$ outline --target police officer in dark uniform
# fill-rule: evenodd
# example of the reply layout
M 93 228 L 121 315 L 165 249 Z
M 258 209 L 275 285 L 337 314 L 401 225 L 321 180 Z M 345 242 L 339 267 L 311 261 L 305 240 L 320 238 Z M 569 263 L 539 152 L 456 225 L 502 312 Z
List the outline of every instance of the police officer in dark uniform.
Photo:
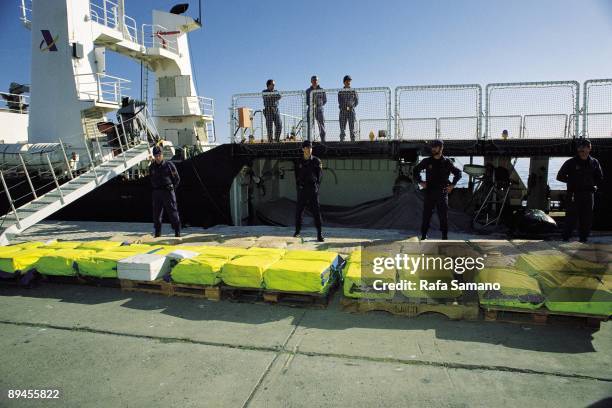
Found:
M 592 225 L 593 217 L 594 193 L 603 180 L 603 173 L 600 164 L 597 159 L 590 156 L 591 148 L 591 142 L 587 139 L 580 139 L 577 144 L 577 155 L 564 163 L 558 173 L 557 180 L 567 184 L 567 211 L 565 219 L 565 227 L 562 236 L 564 241 L 568 241 L 578 223 L 579 239 L 580 242 L 587 242 Z
M 313 101 L 314 105 L 313 109 L 314 113 L 314 118 L 316 121 L 318 126 L 320 138 L 322 142 L 325 142 L 325 137 L 326 133 L 325 130 L 324 107 L 327 102 L 326 92 L 316 92 Z M 311 132 L 310 128 L 311 118 L 310 114 L 311 110 L 311 92 L 314 90 L 322 90 L 319 84 L 317 75 L 311 77 L 311 86 L 305 91 L 306 95 L 306 100 L 308 108 L 307 112 L 308 130 L 308 139 L 311 140 Z
M 267 88 L 262 91 L 264 108 L 263 113 L 266 121 L 266 125 L 268 142 L 273 142 L 273 128 L 274 130 L 274 139 L 276 142 L 280 142 L 280 137 L 282 130 L 282 123 L 279 108 L 279 102 L 282 96 L 277 92 L 275 90 L 275 83 L 273 79 L 269 79 L 266 83 Z
M 312 213 L 317 231 L 317 241 L 324 242 L 322 234 L 322 225 L 319 200 L 319 190 L 322 174 L 322 163 L 320 159 L 312 155 L 312 146 L 311 141 L 307 140 L 302 143 L 303 156 L 297 162 L 295 171 L 296 175 L 297 197 L 295 230 L 294 237 L 299 237 L 302 225 L 304 209 L 308 207 Z
M 414 168 L 413 173 L 414 178 L 424 190 L 425 195 L 424 200 L 424 205 L 422 217 L 421 238 L 423 240 L 427 239 L 427 234 L 434 208 L 436 208 L 440 224 L 440 229 L 442 233 L 442 239 L 448 239 L 448 195 L 453 189 L 462 176 L 461 170 L 458 169 L 451 160 L 443 155 L 443 140 L 434 140 L 431 145 L 431 157 L 425 158 Z M 422 180 L 421 173 L 424 169 L 426 173 L 426 181 Z M 452 172 L 453 180 L 449 183 L 449 177 Z
M 355 109 L 359 102 L 358 93 L 351 89 L 351 83 L 352 79 L 349 75 L 345 75 L 343 79 L 344 88 L 338 92 L 339 113 L 340 131 L 340 140 L 344 142 L 345 136 L 345 132 L 347 121 L 349 126 L 350 136 L 351 141 L 355 141 L 355 131 L 354 127 L 356 118 Z
M 153 151 L 154 159 L 150 165 L 149 171 L 152 188 L 153 212 L 153 217 L 155 232 L 155 237 L 161 236 L 162 220 L 164 209 L 168 216 L 175 233 L 175 237 L 180 237 L 180 222 L 175 193 L 175 189 L 179 185 L 180 177 L 175 166 L 172 162 L 164 160 L 162 150 L 159 146 L 154 146 Z

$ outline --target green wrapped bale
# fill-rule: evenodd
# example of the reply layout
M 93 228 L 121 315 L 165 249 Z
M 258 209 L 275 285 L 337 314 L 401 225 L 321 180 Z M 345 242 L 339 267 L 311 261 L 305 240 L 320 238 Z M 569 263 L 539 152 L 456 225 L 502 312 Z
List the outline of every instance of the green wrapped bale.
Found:
M 308 261 L 296 259 L 283 259 L 274 263 L 264 271 L 263 277 L 264 281 L 264 285 L 266 289 L 292 292 L 303 292 L 324 294 L 329 290 L 332 280 L 332 268 L 330 263 L 326 261 Z
M 269 254 L 265 255 L 261 255 L 241 256 L 226 263 L 222 268 L 221 277 L 224 283 L 230 286 L 249 288 L 261 288 L 263 285 L 263 275 L 266 269 L 279 260 L 281 256 L 274 256 Z
M 121 260 L 137 254 L 139 252 L 113 252 L 109 250 L 107 251 L 95 252 L 84 258 L 77 260 L 78 273 L 81 275 L 100 278 L 117 278 L 117 263 Z
M 343 292 L 345 296 L 350 298 L 371 299 L 392 299 L 395 294 L 395 289 L 391 289 L 387 287 L 382 288 L 381 284 L 390 284 L 396 282 L 396 273 L 395 269 L 391 270 L 386 270 L 381 274 L 374 274 L 371 268 L 366 265 L 366 269 L 362 270 L 362 264 L 354 258 L 352 262 L 348 261 L 343 270 L 344 279 L 343 284 Z M 377 287 L 374 287 L 375 283 Z
M 7 251 L 0 255 L 0 271 L 10 274 L 23 273 L 28 271 L 34 269 L 36 264 L 41 257 L 55 252 L 55 250 L 49 249 L 35 248 L 25 249 L 15 248 L 15 251 Z
M 77 276 L 77 262 L 88 258 L 96 252 L 91 250 L 67 249 L 62 250 L 58 250 L 51 254 L 45 255 L 38 259 L 35 268 L 41 274 L 55 276 Z
M 501 289 L 497 290 L 484 290 L 478 292 L 480 304 L 487 306 L 508 307 L 534 310 L 540 308 L 544 303 L 545 299 L 537 279 L 518 269 L 498 267 L 500 268 L 486 268 L 476 273 L 476 283 L 491 284 L 499 283 Z
M 221 271 L 227 260 L 223 258 L 218 258 L 201 255 L 193 258 L 181 260 L 171 271 L 171 277 L 174 282 L 185 284 L 212 285 L 218 285 L 221 281 Z

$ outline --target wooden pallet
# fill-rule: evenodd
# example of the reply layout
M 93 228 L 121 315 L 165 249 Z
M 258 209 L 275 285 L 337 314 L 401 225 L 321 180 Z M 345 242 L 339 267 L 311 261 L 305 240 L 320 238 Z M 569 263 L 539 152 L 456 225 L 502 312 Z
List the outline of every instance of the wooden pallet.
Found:
M 187 284 L 182 284 L 174 282 L 167 282 L 163 280 L 147 281 L 120 279 L 121 290 L 129 291 L 158 294 L 166 296 L 179 296 L 206 299 L 213 301 L 217 301 L 221 299 L 220 286 L 195 285 Z
M 599 316 L 577 313 L 571 313 L 555 312 L 542 308 L 535 310 L 507 307 L 492 307 L 487 305 L 483 307 L 485 321 L 492 321 L 513 323 L 542 325 L 551 324 L 567 324 L 584 326 L 599 329 L 601 321 L 607 321 L 609 317 L 603 316 Z
M 479 308 L 477 303 L 462 303 L 457 301 L 445 300 L 434 302 L 430 300 L 420 299 L 408 299 L 399 301 L 395 300 L 381 299 L 355 299 L 343 297 L 340 302 L 343 311 L 351 313 L 365 313 L 373 311 L 382 311 L 401 316 L 410 317 L 415 317 L 427 313 L 436 313 L 441 314 L 452 320 L 479 320 Z
M 328 293 L 295 292 L 270 290 L 258 288 L 243 288 L 227 286 L 223 285 L 221 288 L 223 299 L 240 302 L 255 303 L 261 302 L 300 307 L 319 307 L 324 308 L 328 305 L 335 288 L 333 284 L 327 292 Z
M 120 287 L 120 281 L 116 278 L 103 278 L 84 276 L 77 275 L 73 276 L 64 276 L 46 275 L 42 275 L 42 282 L 65 284 L 87 285 L 91 286 L 102 287 L 113 287 L 115 288 Z

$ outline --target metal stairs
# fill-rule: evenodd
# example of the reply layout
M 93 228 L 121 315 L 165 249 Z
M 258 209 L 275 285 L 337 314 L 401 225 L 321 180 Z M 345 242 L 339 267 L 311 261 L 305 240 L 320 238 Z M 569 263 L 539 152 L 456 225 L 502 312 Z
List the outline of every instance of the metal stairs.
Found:
M 0 231 L 0 246 L 9 244 L 9 238 L 20 233 L 92 191 L 103 184 L 147 159 L 150 155 L 150 147 L 149 143 L 142 141 L 112 158 L 91 168 L 87 172 L 83 173 L 60 185 L 54 175 L 56 188 L 17 208 L 14 207 L 14 202 L 9 198 L 11 205 L 11 210 L 2 220 Z

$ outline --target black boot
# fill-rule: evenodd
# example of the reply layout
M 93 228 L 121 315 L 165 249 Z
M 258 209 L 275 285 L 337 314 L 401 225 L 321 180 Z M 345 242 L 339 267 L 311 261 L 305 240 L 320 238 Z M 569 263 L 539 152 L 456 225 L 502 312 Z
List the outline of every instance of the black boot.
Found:
M 300 231 L 295 231 L 293 235 L 293 237 L 300 238 L 298 237 L 302 237 L 300 235 Z
M 442 236 L 442 240 L 448 240 L 448 236 L 447 233 L 443 233 Z
M 181 237 L 181 234 L 180 229 L 175 229 L 175 237 Z
M 317 237 L 317 241 L 320 242 L 324 242 L 324 238 L 321 233 L 318 233 Z
M 156 238 L 161 237 L 161 229 L 156 229 L 154 233 L 154 237 Z

